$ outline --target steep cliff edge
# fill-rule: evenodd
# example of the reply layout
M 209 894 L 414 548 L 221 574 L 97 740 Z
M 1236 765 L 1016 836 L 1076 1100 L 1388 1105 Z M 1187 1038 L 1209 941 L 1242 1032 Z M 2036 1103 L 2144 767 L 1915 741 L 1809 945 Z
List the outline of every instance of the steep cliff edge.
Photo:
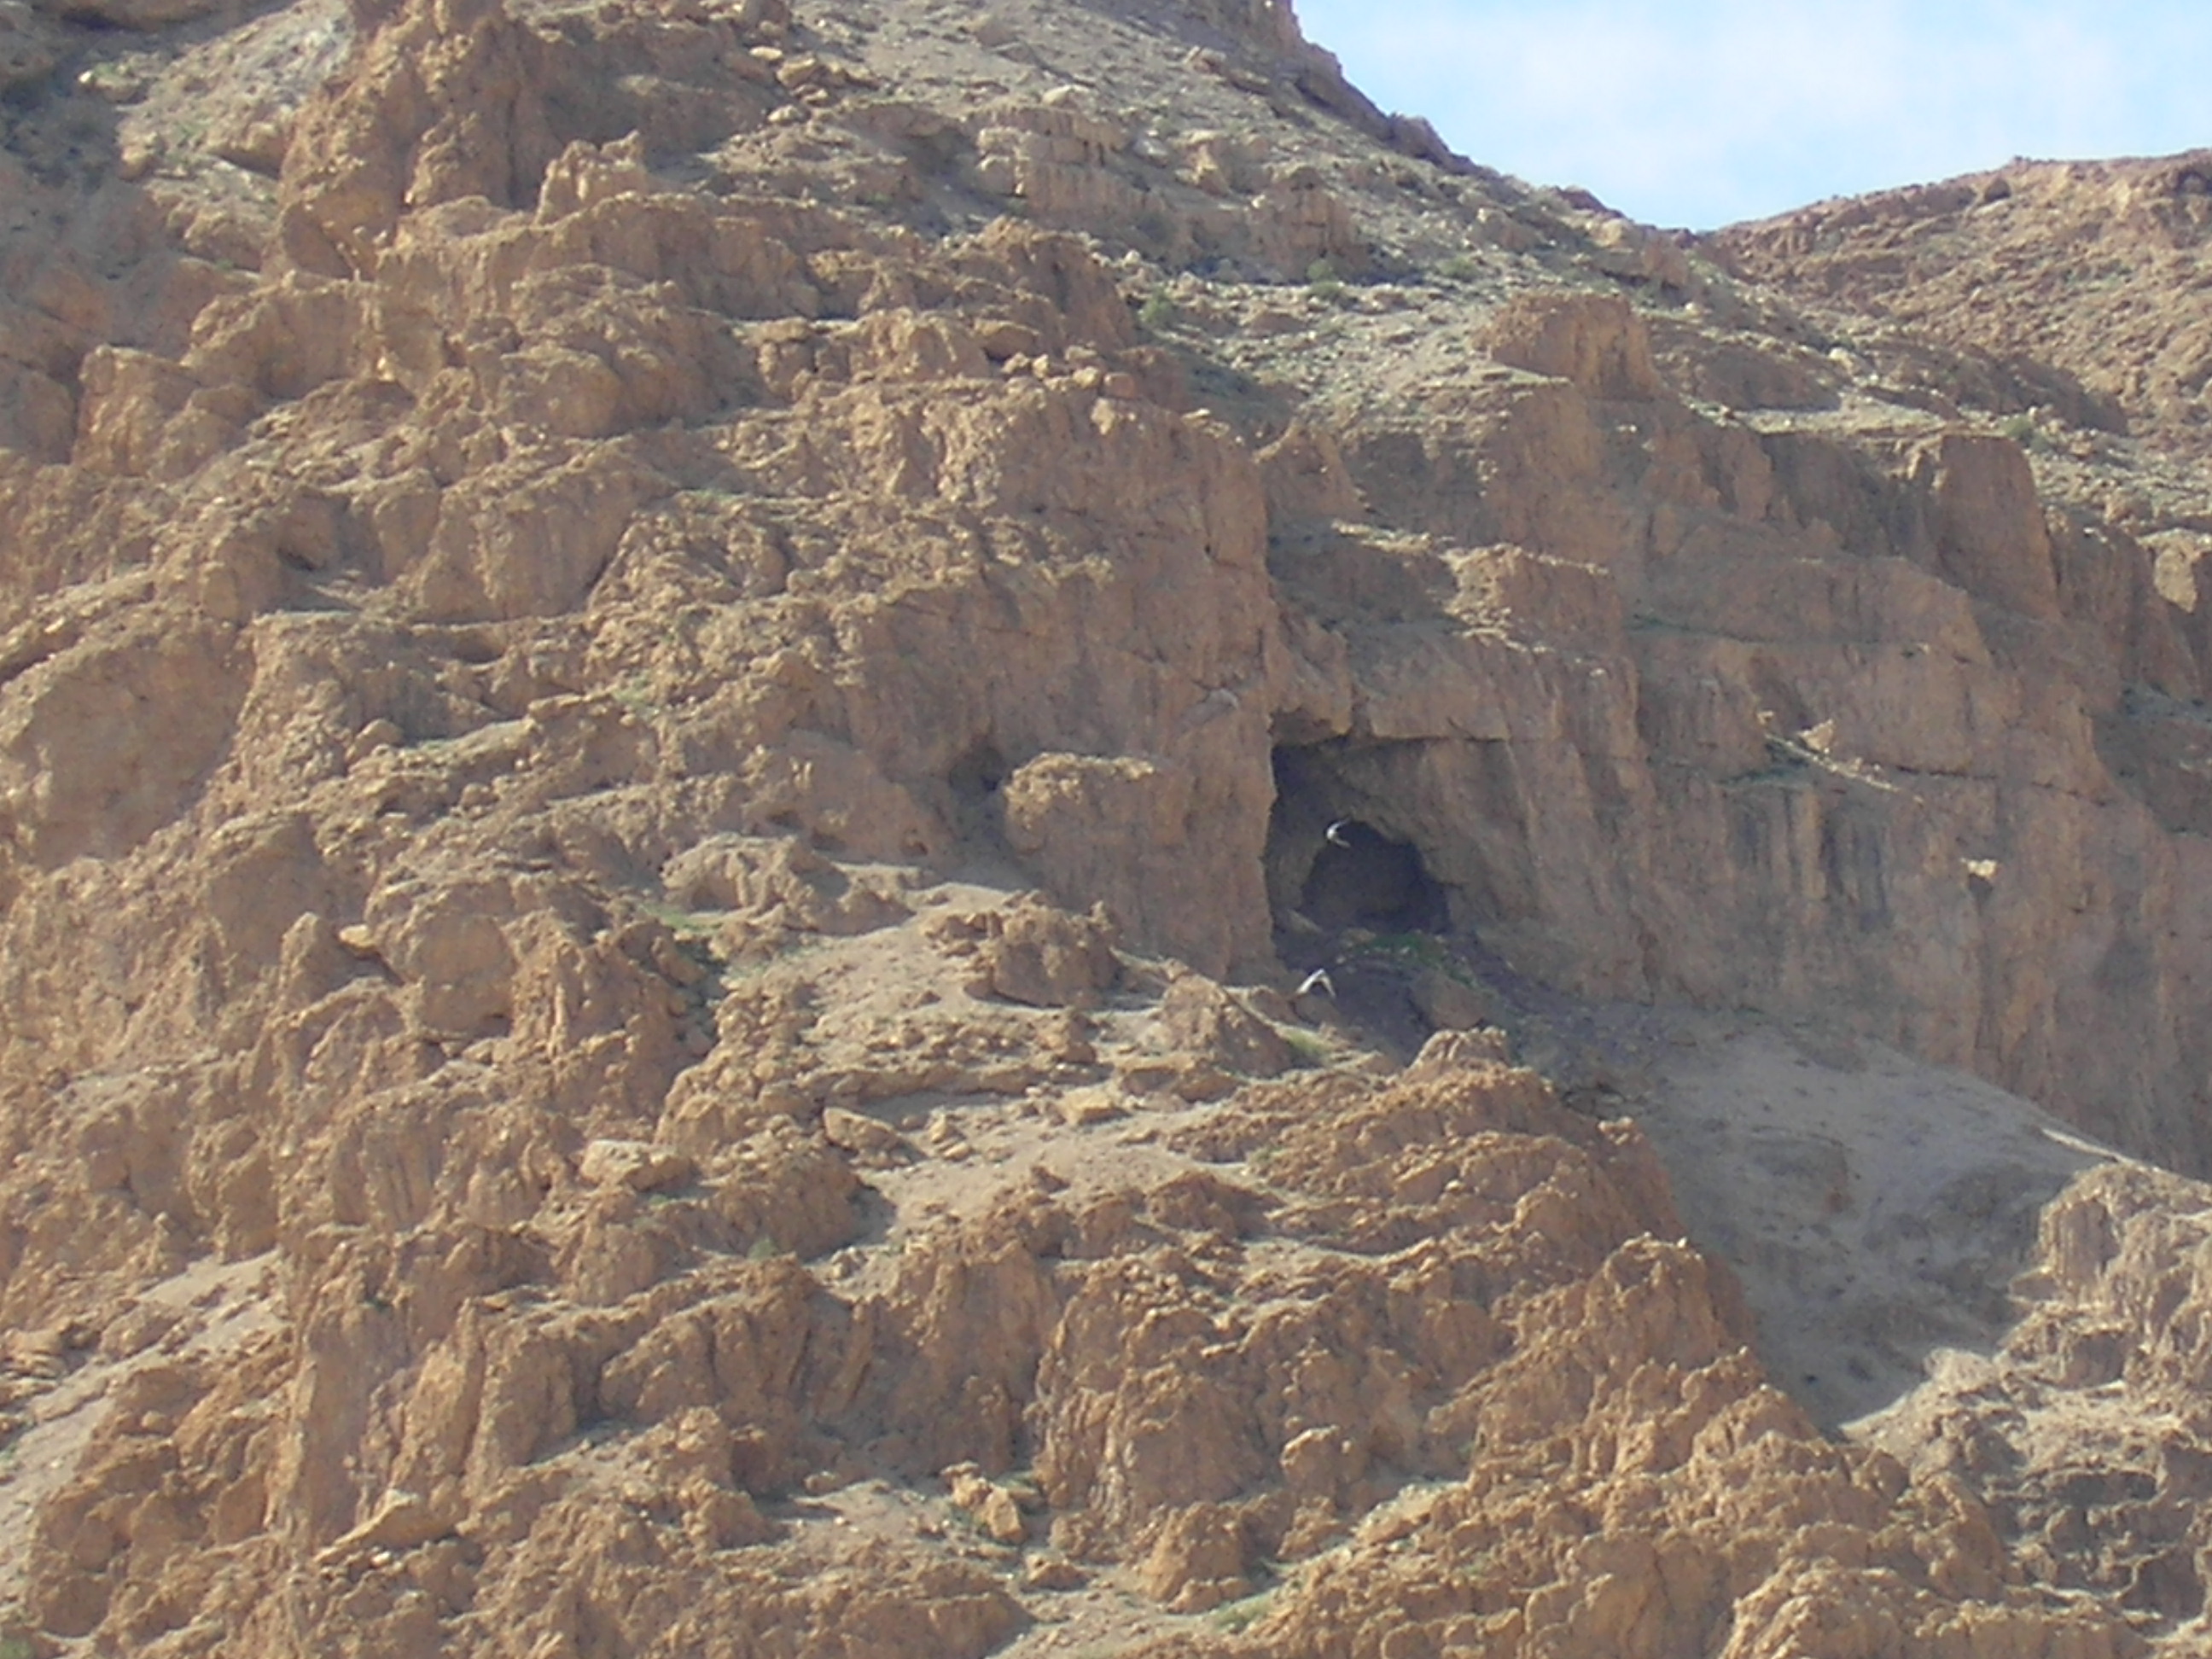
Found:
M 2189 528 L 2206 498 L 2185 445 L 2132 439 L 2087 368 L 1929 329 L 1860 349 L 1814 307 L 1570 198 L 1492 175 L 1360 97 L 1272 0 L 1132 5 L 295 3 L 246 16 L 122 1 L 0 13 L 0 1394 L 15 1455 L 0 1492 L 2 1638 L 37 1653 L 977 1654 L 1084 1642 L 1308 1653 L 2124 1654 L 2203 1612 L 2177 1553 L 2026 1545 L 2027 1500 L 1892 1425 L 1878 1449 L 1822 1435 L 1860 1396 L 1778 1392 L 1747 1345 L 1791 1354 L 1748 1260 L 1744 1300 L 1705 1188 L 1686 1217 L 1631 1109 L 1695 1115 L 1728 1091 L 1626 1059 L 1619 1001 L 1738 1009 L 1976 1073 L 2138 1157 L 2211 1171 L 2206 640 Z M 2079 1250 L 2045 1272 L 2084 1308 L 2126 1298 Z M 2160 1443 L 2174 1469 L 2209 1455 L 2192 1421 Z M 1901 1366 L 1960 1333 L 1931 1328 L 1881 1355 Z

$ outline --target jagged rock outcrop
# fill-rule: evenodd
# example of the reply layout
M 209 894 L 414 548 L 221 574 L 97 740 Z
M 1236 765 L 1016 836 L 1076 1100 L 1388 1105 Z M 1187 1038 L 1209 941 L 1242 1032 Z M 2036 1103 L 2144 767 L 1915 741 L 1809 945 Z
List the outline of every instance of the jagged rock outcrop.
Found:
M 1314 1653 L 2127 1654 L 2194 1607 L 2135 1546 L 2081 1565 L 2079 1606 L 2029 1587 L 2025 1498 L 1923 1458 L 1831 1444 L 1764 1376 L 1728 1271 L 1693 1249 L 1641 1132 L 1562 1106 L 1481 979 L 1823 1017 L 2001 1081 L 2136 1151 L 2205 1169 L 2204 625 L 2185 549 L 2112 501 L 2165 465 L 2069 428 L 2065 465 L 1991 422 L 2065 367 L 1983 358 L 1931 334 L 1903 359 L 1812 349 L 1792 303 L 1579 200 L 1491 175 L 1359 96 L 1274 0 L 1127 10 L 1024 0 L 989 10 L 298 3 L 234 26 L 160 5 L 0 15 L 0 75 L 28 88 L 1 157 L 0 447 L 0 1391 L 21 1469 L 0 1487 L 0 1638 L 39 1652 L 981 1655 L 1055 1616 L 1104 1640 Z M 1620 1104 L 1626 1080 L 1592 1071 L 1566 1097 Z M 2105 419 L 2089 392 L 2046 419 Z
M 1948 1352 L 1928 1384 L 1868 1425 L 1868 1437 L 1919 1471 L 1949 1470 L 1990 1496 L 1992 1522 L 2033 1582 L 2106 1600 L 2146 1623 L 2197 1623 L 2205 1613 L 2201 1504 L 2209 1459 L 2202 1403 L 2204 1187 L 2142 1165 L 2118 1164 L 2082 1177 L 2044 1212 L 2037 1261 L 2021 1282 L 2026 1313 L 1995 1355 Z

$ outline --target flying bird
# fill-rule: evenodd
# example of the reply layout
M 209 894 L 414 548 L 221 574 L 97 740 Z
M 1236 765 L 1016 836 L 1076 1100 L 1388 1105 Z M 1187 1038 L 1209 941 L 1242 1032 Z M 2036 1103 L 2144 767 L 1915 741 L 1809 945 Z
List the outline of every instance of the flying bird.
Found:
M 1325 969 L 1317 969 L 1304 978 L 1298 986 L 1297 994 L 1302 996 L 1319 992 L 1334 1000 L 1336 994 L 1332 980 Z
M 1325 837 L 1333 845 L 1350 848 L 1353 843 L 1344 832 L 1352 821 L 1349 817 L 1332 822 L 1325 830 Z

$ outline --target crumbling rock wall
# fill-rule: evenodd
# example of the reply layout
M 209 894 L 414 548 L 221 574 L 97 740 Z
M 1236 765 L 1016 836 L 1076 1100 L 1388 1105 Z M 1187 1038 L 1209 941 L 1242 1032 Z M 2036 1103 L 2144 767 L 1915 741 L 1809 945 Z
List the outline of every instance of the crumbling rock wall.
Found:
M 1286 909 L 1465 927 L 1523 971 L 1583 991 L 1822 1012 L 2027 1089 L 2096 1129 L 2201 1165 L 2206 916 L 2195 727 L 2206 647 L 2187 562 L 2043 484 L 2013 441 L 1962 421 L 1819 426 L 1858 395 L 1851 373 L 1747 343 L 1676 330 L 1656 352 L 1639 309 L 1519 258 L 1532 247 L 1658 306 L 1728 291 L 1678 251 L 1469 170 L 1345 88 L 1279 5 L 975 19 L 936 41 L 903 11 L 542 9 L 411 0 L 256 19 L 253 52 L 292 55 L 209 149 L 152 129 L 258 58 L 214 25 L 129 83 L 102 58 L 0 157 L 49 222 L 8 224 L 1 321 L 0 708 L 0 1409 L 34 1450 L 0 1591 L 25 1639 L 156 1653 L 986 1653 L 1093 1570 L 1183 1615 L 1266 1593 L 1270 1562 L 1320 1560 L 1249 1638 L 1272 1652 L 2131 1653 L 2124 1620 L 2035 1601 L 1971 1490 L 1823 1440 L 1761 1377 L 1727 1275 L 1688 1246 L 1640 1133 L 1567 1112 L 1490 1036 L 1445 1037 L 1393 1082 L 1261 989 Z M 1337 818 L 1392 855 L 1413 899 L 1335 912 L 1306 896 Z M 998 1554 L 894 1507 L 950 1470 Z M 1435 276 L 1438 322 L 1393 333 L 1443 226 L 1483 276 Z M 1119 29 L 1132 106 L 1046 68 Z M 42 15 L 9 61 L 27 85 L 93 46 Z M 1164 138 L 1140 117 L 1155 78 L 1219 121 Z M 979 112 L 966 82 L 1022 49 L 1036 59 Z
M 2207 1472 L 2206 1424 L 2198 1403 L 2204 1358 L 2199 1336 L 2203 1260 L 2203 1188 L 2146 1166 L 2118 1164 L 2086 1176 L 2045 1212 L 2036 1263 L 2021 1282 L 2025 1315 L 1996 1355 L 1948 1353 L 1929 1383 L 1869 1425 L 1869 1438 L 1920 1472 L 1946 1468 L 1991 1495 L 1993 1523 L 2040 1582 L 2105 1597 L 2141 1617 L 2188 1621 L 2203 1614 L 2202 1492 Z
M 1886 1039 L 2056 1103 L 2098 1131 L 2194 1166 L 2206 1157 L 2197 1096 L 2201 1043 L 2171 999 L 2203 957 L 2199 836 L 2171 835 L 2148 789 L 2108 768 L 2115 734 L 2133 732 L 2124 685 L 2158 683 L 2194 699 L 2204 680 L 2195 618 L 2161 598 L 2144 550 L 2058 520 L 2055 532 L 2020 449 L 2002 437 L 1954 432 L 1864 449 L 1803 433 L 1769 439 L 1687 409 L 1658 387 L 1641 323 L 1617 300 L 1541 298 L 1516 304 L 1493 327 L 1492 349 L 1511 368 L 1472 386 L 1413 388 L 1348 411 L 1337 440 L 1365 513 L 1279 535 L 1277 569 L 1287 597 L 1346 638 L 1355 696 L 1328 808 L 1411 842 L 1455 895 L 1457 917 L 1542 975 L 1595 992 L 1784 1010 L 1844 1007 Z

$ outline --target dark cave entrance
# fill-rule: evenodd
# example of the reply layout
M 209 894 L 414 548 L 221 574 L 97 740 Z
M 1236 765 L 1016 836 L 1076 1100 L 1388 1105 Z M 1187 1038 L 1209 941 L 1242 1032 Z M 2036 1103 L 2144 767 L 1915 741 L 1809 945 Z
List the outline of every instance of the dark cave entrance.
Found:
M 951 797 L 952 828 L 962 842 L 1002 851 L 1004 824 L 1002 788 L 1012 770 L 1000 750 L 987 738 L 979 738 L 953 763 L 945 780 Z
M 1331 820 L 1301 889 L 1299 911 L 1315 924 L 1332 933 L 1356 927 L 1376 933 L 1442 932 L 1449 926 L 1449 903 L 1443 888 L 1429 876 L 1416 847 L 1392 839 L 1361 819 Z
M 1266 862 L 1270 899 L 1281 927 L 1289 933 L 1333 935 L 1356 928 L 1376 933 L 1443 933 L 1451 927 L 1452 914 L 1448 889 L 1434 877 L 1415 842 L 1393 834 L 1388 811 L 1352 781 L 1335 744 L 1278 746 L 1273 756 L 1276 799 L 1271 819 Z
M 1436 872 L 1434 860 L 1452 854 L 1428 839 L 1439 822 L 1419 778 L 1422 754 L 1414 744 L 1323 739 L 1309 744 L 1279 744 L 1273 754 L 1276 793 L 1264 861 L 1279 957 L 1328 1012 L 1302 1013 L 1358 1031 L 1364 1042 L 1408 1060 L 1433 1031 L 1449 1023 L 1460 1030 L 1487 1012 L 1472 1001 L 1462 965 L 1473 938 L 1453 934 L 1455 890 Z

